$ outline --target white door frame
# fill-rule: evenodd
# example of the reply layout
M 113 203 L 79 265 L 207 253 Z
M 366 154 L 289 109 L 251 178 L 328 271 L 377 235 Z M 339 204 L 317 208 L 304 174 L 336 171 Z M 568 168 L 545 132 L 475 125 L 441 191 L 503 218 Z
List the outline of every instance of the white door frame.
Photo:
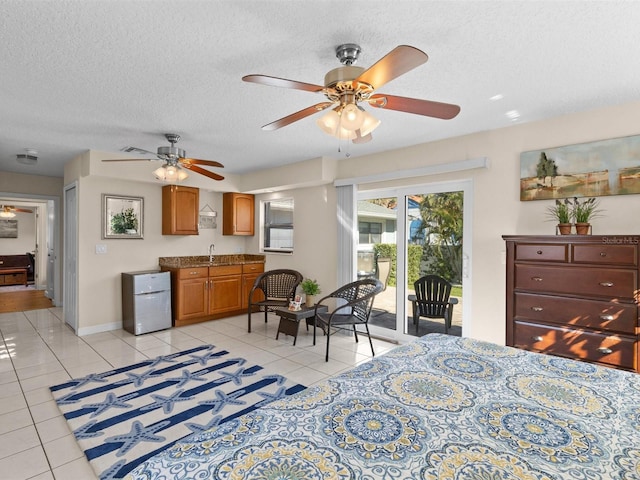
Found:
M 396 273 L 397 283 L 402 282 L 396 289 L 396 331 L 370 325 L 369 326 L 373 335 L 401 343 L 405 343 L 415 340 L 415 336 L 403 334 L 404 322 L 407 317 L 406 306 L 406 250 L 409 227 L 406 222 L 407 216 L 405 197 L 412 194 L 428 194 L 458 191 L 463 191 L 463 266 L 462 281 L 463 299 L 462 304 L 463 310 L 462 333 L 463 338 L 470 328 L 472 295 L 471 294 L 471 265 L 473 190 L 473 179 L 412 185 L 407 187 L 386 188 L 358 191 L 357 200 L 394 197 L 398 198 L 398 203 L 396 236 L 397 252 Z M 357 243 L 353 245 L 354 253 L 357 248 Z
M 64 187 L 64 250 L 63 286 L 64 292 L 63 315 L 65 321 L 73 330 L 77 332 L 78 322 L 78 304 L 77 297 L 78 287 L 77 282 L 78 274 L 77 270 L 78 244 L 78 226 L 77 222 L 78 216 L 78 182 L 76 181 Z

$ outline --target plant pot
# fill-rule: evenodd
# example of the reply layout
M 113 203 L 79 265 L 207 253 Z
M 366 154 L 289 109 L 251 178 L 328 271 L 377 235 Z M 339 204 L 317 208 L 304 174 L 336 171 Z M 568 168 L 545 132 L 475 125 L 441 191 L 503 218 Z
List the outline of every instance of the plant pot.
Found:
M 576 233 L 579 235 L 587 235 L 591 234 L 591 227 L 590 223 L 576 223 Z
M 571 227 L 572 225 L 568 223 L 561 223 L 557 225 L 557 230 L 559 231 L 560 235 L 567 235 L 571 234 Z
M 306 307 L 313 307 L 315 304 L 315 300 L 314 295 L 306 294 L 306 296 L 305 303 Z

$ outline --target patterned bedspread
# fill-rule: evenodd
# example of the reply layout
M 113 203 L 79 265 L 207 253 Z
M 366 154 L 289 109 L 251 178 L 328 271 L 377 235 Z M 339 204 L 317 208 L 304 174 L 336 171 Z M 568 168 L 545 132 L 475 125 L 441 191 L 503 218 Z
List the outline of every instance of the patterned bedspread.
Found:
M 353 479 L 590 479 L 640 479 L 640 375 L 458 337 L 430 334 L 320 384 L 203 433 L 192 436 L 136 468 L 128 478 L 143 479 Z

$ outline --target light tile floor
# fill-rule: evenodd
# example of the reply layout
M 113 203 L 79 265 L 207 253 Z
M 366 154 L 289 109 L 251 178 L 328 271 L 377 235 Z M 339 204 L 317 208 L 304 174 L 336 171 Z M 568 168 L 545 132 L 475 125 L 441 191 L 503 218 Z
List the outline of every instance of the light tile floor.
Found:
M 295 347 L 292 338 L 281 334 L 279 340 L 275 340 L 279 317 L 271 316 L 267 325 L 256 315 L 251 335 L 246 332 L 246 316 L 239 316 L 137 336 L 120 330 L 79 337 L 63 323 L 61 308 L 0 314 L 0 331 L 2 338 L 0 345 L 0 478 L 5 480 L 44 479 L 74 480 L 97 479 L 95 474 L 81 451 L 52 397 L 48 387 L 69 379 L 103 371 L 207 343 L 224 348 L 264 367 L 267 372 L 279 373 L 296 382 L 309 386 L 370 359 L 371 351 L 365 335 L 357 344 L 351 335 L 339 333 L 331 336 L 330 362 L 324 362 L 325 337 L 320 336 L 316 346 L 312 346 L 312 330 L 307 332 L 303 322 Z M 383 354 L 396 345 L 374 339 L 376 354 Z

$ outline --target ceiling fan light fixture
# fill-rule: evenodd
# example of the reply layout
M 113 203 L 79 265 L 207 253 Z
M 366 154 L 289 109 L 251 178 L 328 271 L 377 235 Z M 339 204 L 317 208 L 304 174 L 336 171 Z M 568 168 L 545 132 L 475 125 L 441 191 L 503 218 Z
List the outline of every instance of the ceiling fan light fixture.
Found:
M 362 110 L 363 115 L 364 119 L 360 128 L 360 133 L 363 138 L 370 134 L 380 125 L 381 121 L 376 118 L 365 110 Z
M 335 135 L 336 130 L 340 124 L 340 116 L 336 109 L 333 109 L 318 119 L 316 122 L 320 129 L 325 133 L 329 135 Z
M 173 165 L 164 165 L 153 172 L 155 177 L 161 181 L 170 182 L 179 182 L 187 178 L 188 174 L 178 167 Z
M 360 128 L 364 121 L 364 116 L 363 111 L 359 109 L 355 103 L 349 103 L 342 109 L 340 117 L 341 117 L 341 127 L 345 129 L 350 131 L 354 131 Z
M 3 218 L 12 218 L 16 216 L 17 215 L 13 212 L 5 209 L 5 210 L 0 211 L 0 217 Z

